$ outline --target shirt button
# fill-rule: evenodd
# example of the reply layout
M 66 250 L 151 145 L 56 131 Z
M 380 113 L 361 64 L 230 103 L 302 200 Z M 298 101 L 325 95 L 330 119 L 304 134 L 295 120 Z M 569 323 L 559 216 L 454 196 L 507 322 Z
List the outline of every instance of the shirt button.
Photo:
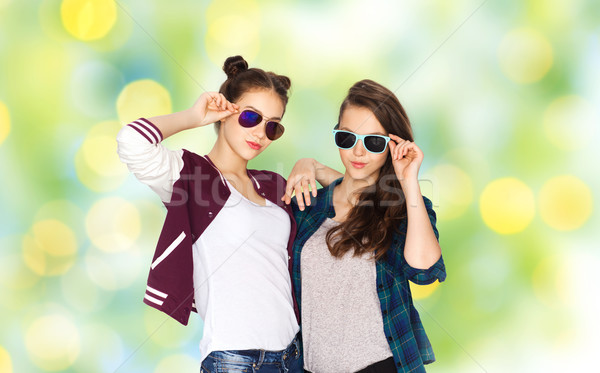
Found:
M 388 337 L 388 341 L 392 342 L 393 341 L 393 337 L 389 336 L 391 337 Z
M 383 285 L 381 283 L 379 286 L 378 284 L 378 289 L 383 289 Z
M 383 316 L 386 316 L 388 312 L 386 311 L 388 310 L 384 310 L 383 312 Z
M 263 193 L 260 194 L 264 197 L 265 195 L 264 191 Z
M 288 260 L 291 260 L 291 256 L 288 256 Z
M 212 218 L 213 216 L 213 212 L 209 212 L 208 215 L 209 218 Z

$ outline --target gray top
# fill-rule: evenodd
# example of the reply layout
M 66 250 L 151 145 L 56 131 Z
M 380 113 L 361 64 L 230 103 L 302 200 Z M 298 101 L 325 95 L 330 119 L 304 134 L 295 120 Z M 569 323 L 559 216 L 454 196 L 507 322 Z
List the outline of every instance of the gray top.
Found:
M 314 373 L 341 373 L 354 372 L 374 363 L 393 356 L 383 330 L 383 321 L 376 286 L 376 267 L 372 254 L 366 254 L 361 257 L 354 257 L 352 252 L 341 258 L 334 258 L 328 250 L 325 239 L 327 231 L 340 223 L 328 218 L 307 241 L 302 250 L 301 261 L 302 295 L 301 314 L 304 352 L 304 368 Z

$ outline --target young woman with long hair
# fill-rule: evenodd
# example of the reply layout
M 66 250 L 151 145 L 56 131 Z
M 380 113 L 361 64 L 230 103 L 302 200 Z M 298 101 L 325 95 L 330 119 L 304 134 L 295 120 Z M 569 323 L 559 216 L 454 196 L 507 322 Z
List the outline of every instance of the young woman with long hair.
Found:
M 282 118 L 287 104 L 290 81 L 287 77 L 251 67 L 239 56 L 227 58 L 223 68 L 228 77 L 218 91 L 203 93 L 190 109 L 172 114 L 137 120 L 122 128 L 117 137 L 119 157 L 134 175 L 158 194 L 167 208 L 167 214 L 150 269 L 144 302 L 186 325 L 191 311 L 197 311 L 204 321 L 203 335 L 200 342 L 201 372 L 247 371 L 260 372 L 302 372 L 298 332 L 298 311 L 292 292 L 290 274 L 291 249 L 296 228 L 291 208 L 280 201 L 285 191 L 285 180 L 277 173 L 248 169 L 247 164 L 283 134 Z M 202 156 L 184 149 L 171 151 L 162 144 L 162 140 L 180 131 L 208 125 L 216 122 L 218 138 L 208 155 Z
M 282 198 L 288 202 L 294 188 L 296 193 L 293 205 L 297 224 L 297 233 L 294 245 L 293 278 L 295 293 L 301 311 L 304 363 L 304 369 L 315 373 L 358 372 L 425 372 L 423 365 L 435 361 L 432 348 L 413 303 L 408 280 L 422 285 L 444 280 L 446 276 L 431 200 L 422 196 L 418 182 L 418 172 L 423 159 L 423 152 L 413 141 L 411 125 L 404 109 L 394 94 L 376 82 L 364 80 L 353 85 L 341 106 L 338 121 L 332 134 L 346 172 L 331 183 L 331 170 L 310 158 L 298 162 L 288 180 L 287 194 Z M 314 178 L 327 187 L 316 191 Z M 312 201 L 309 195 L 309 183 L 313 189 Z

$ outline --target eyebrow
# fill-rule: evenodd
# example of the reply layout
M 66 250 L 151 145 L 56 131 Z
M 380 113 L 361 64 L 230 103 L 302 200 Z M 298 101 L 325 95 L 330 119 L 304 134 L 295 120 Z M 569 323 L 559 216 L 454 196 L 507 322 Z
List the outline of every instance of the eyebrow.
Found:
M 373 132 L 366 135 L 376 135 L 387 136 L 389 135 L 379 132 Z M 345 127 L 339 127 L 338 129 L 354 133 L 356 133 Z
M 250 108 L 254 110 L 260 114 L 267 119 L 272 120 L 281 120 L 281 117 L 268 117 L 270 118 L 265 117 L 263 113 L 258 109 L 252 106 L 249 105 L 245 107 L 248 108 Z

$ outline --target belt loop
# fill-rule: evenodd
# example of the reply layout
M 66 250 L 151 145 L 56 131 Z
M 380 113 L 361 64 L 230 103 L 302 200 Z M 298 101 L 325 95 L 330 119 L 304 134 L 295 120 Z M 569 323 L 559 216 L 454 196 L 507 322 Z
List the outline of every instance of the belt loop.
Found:
M 296 348 L 296 353 L 299 354 L 300 352 L 300 331 L 296 336 L 294 340 L 294 341 Z
M 261 367 L 263 362 L 264 362 L 265 352 L 265 350 L 261 349 L 260 352 L 258 362 L 256 367 L 257 371 Z

